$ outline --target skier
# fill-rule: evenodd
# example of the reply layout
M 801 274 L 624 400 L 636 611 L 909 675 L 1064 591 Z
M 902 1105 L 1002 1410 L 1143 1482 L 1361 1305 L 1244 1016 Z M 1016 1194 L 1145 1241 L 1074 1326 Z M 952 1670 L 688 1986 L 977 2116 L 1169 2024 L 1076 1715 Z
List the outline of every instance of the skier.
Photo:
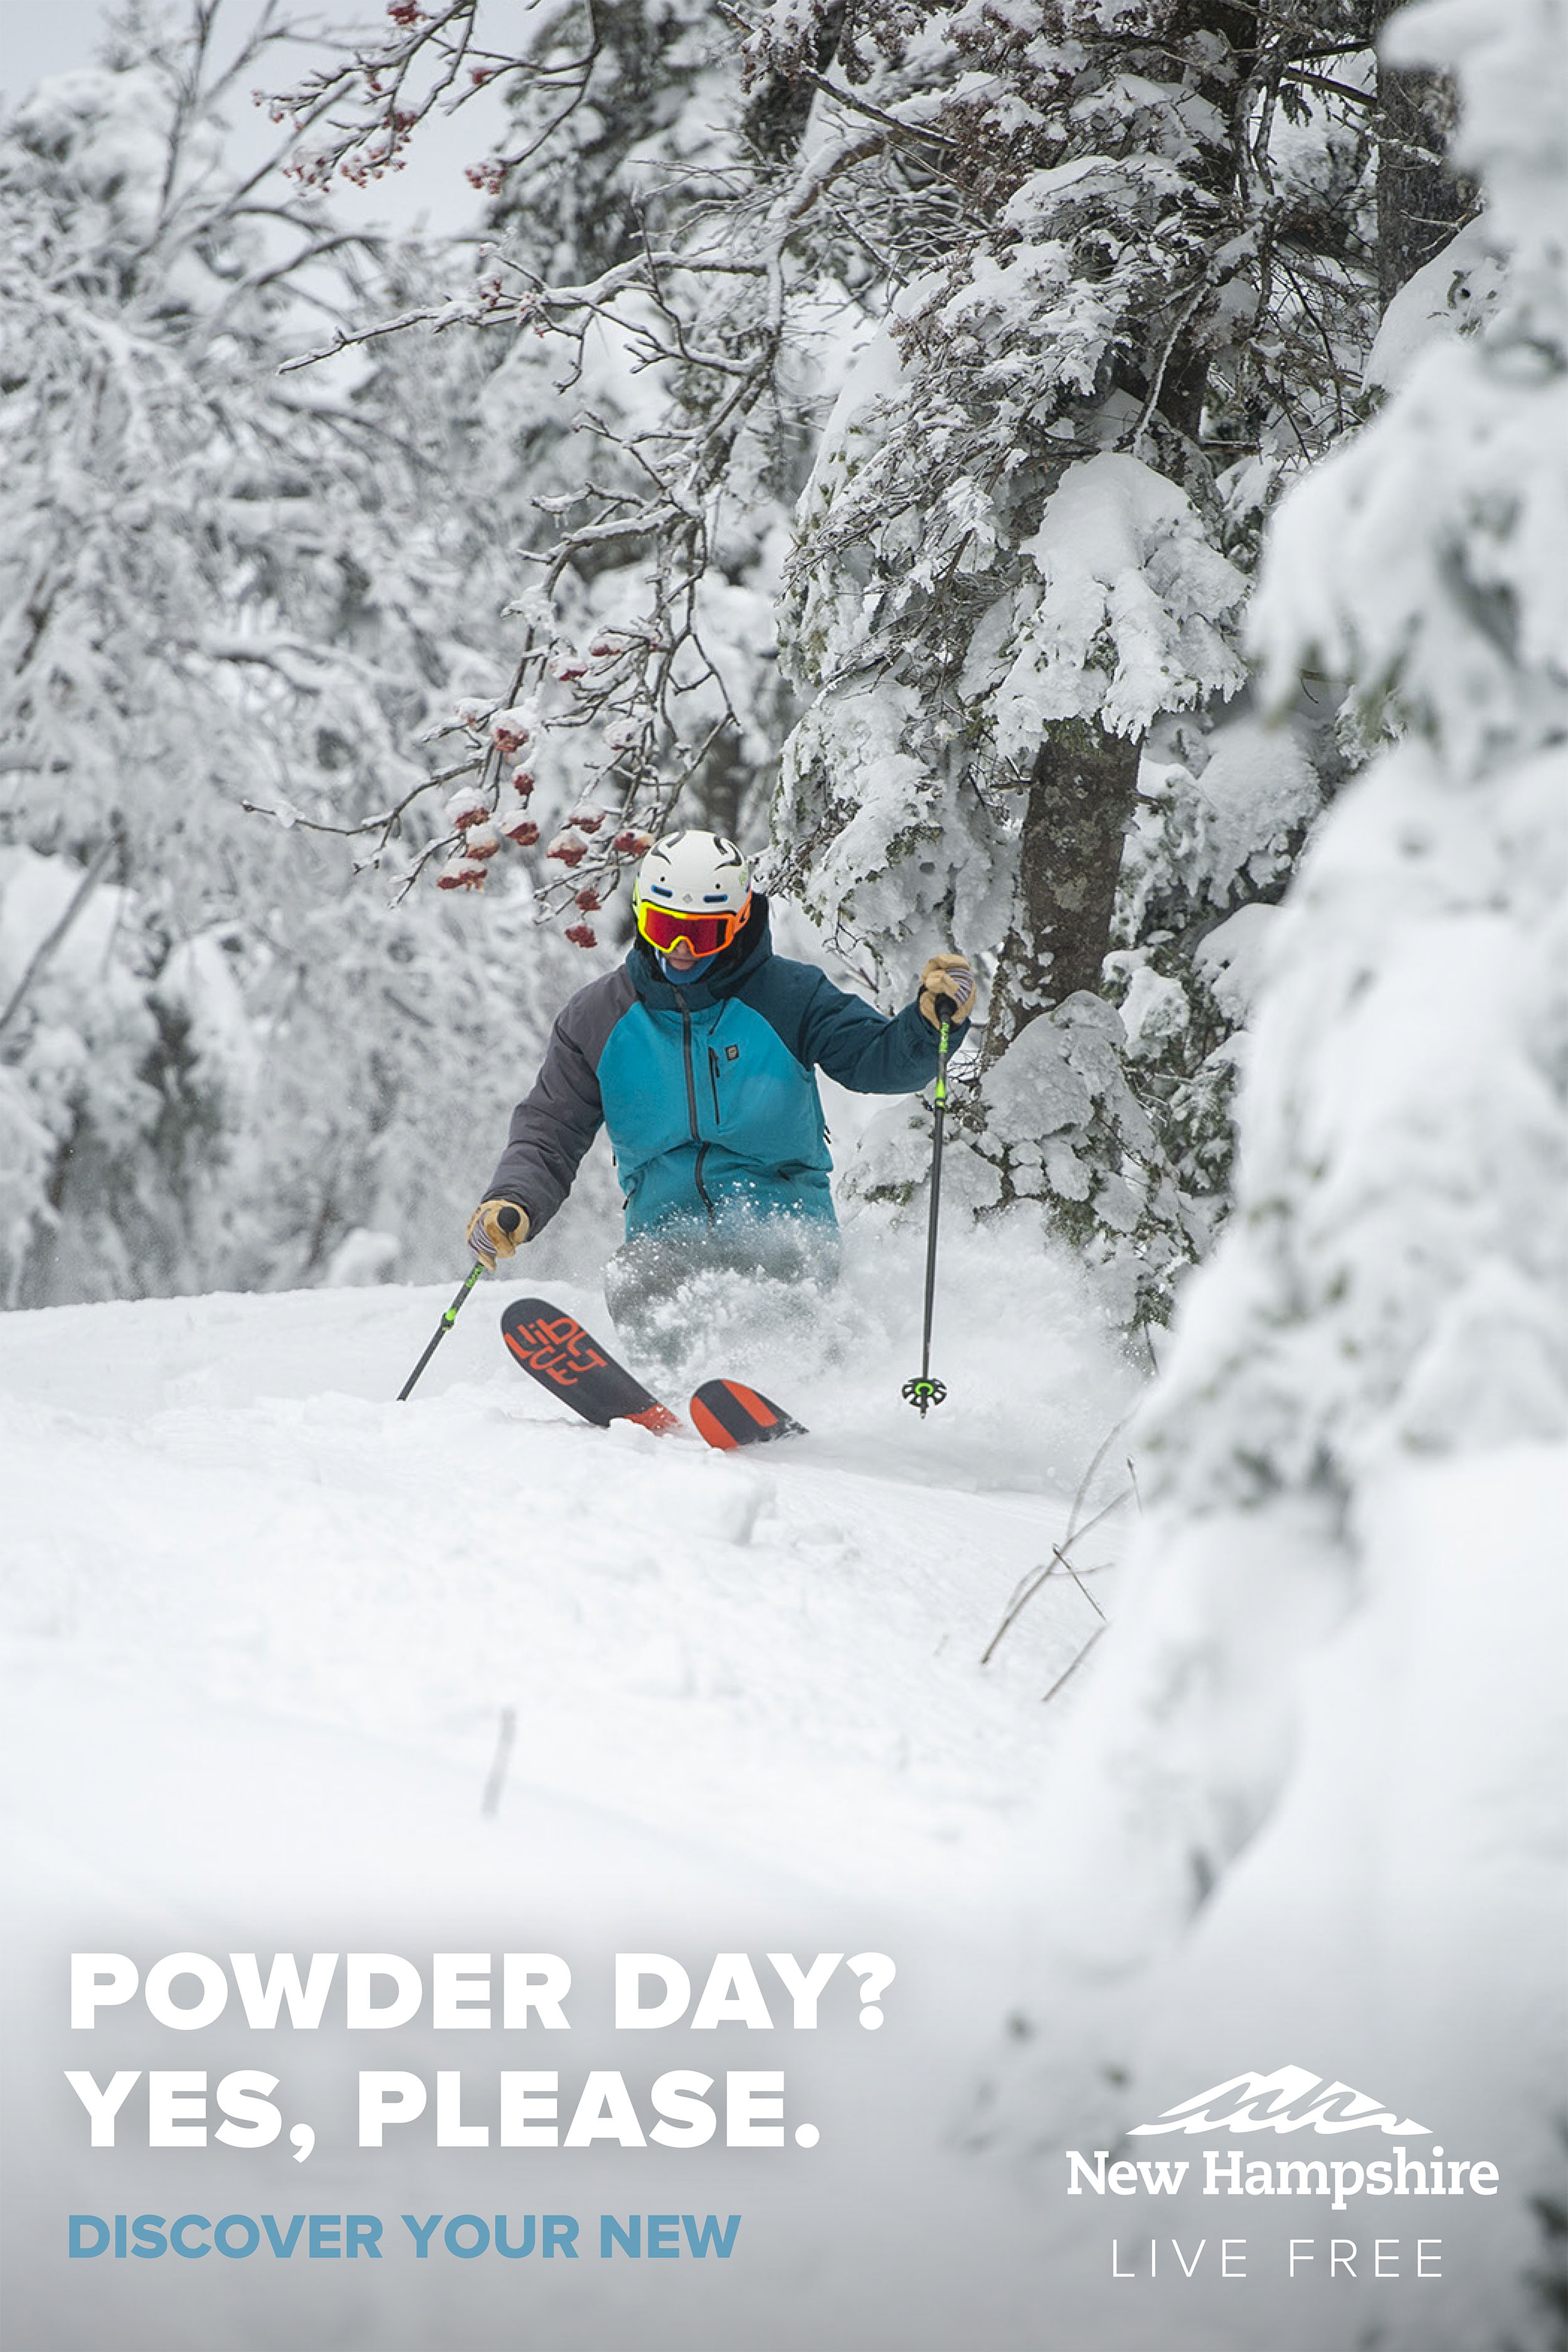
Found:
M 752 890 L 748 863 L 732 841 L 692 829 L 655 844 L 639 866 L 633 899 L 637 935 L 621 968 L 578 991 L 556 1019 L 534 1087 L 514 1112 L 507 1145 L 467 1234 L 470 1250 L 489 1266 L 542 1231 L 561 1205 L 602 1122 L 607 1127 L 626 1201 L 626 1241 L 605 1270 L 606 1299 L 618 1324 L 637 1323 L 700 1269 L 724 1266 L 785 1282 L 830 1280 L 837 1269 L 837 1229 L 828 1185 L 831 1162 L 814 1066 L 858 1092 L 914 1092 L 936 1074 L 940 995 L 955 1006 L 954 1040 L 965 1034 L 976 991 L 966 960 L 947 952 L 927 960 L 915 1000 L 892 1019 L 834 986 L 817 967 L 773 953 L 766 897 Z

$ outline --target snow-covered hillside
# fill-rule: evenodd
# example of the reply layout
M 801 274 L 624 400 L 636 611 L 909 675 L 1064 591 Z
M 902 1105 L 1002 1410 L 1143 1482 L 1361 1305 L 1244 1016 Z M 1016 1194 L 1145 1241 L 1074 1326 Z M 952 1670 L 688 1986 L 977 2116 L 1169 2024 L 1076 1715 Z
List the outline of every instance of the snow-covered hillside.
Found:
M 520 1712 L 514 1777 L 656 1823 L 700 1807 L 705 1833 L 722 1845 L 754 1844 L 819 1883 L 907 1888 L 933 1843 L 979 1885 L 1038 1748 L 1037 1698 L 1099 1620 L 1077 1588 L 1042 1596 L 982 1675 L 977 1661 L 1021 1573 L 1047 1559 L 1079 1474 L 1134 1391 L 1109 1348 L 1083 1371 L 1084 1311 L 1063 1285 L 1057 1306 L 1076 1326 L 1037 1350 L 984 1328 L 1008 1289 L 996 1276 L 973 1298 L 974 1328 L 942 1353 L 953 1400 L 923 1425 L 898 1394 L 920 1351 L 907 1317 L 879 1331 L 852 1307 L 815 1345 L 721 1330 L 692 1354 L 693 1377 L 733 1369 L 788 1402 L 814 1433 L 796 1447 L 725 1460 L 688 1432 L 670 1441 L 625 1424 L 595 1433 L 519 1375 L 498 1340 L 499 1285 L 473 1298 L 407 1406 L 391 1402 L 451 1292 L 374 1289 L 63 1308 L 0 1324 L 0 1377 L 6 1397 L 9 1631 L 118 1682 L 193 1687 L 216 1699 L 408 1745 L 486 1772 L 502 1706 Z M 551 1292 L 598 1329 L 613 1329 L 599 1297 L 568 1284 Z M 918 1310 L 918 1265 L 910 1265 L 900 1304 Z
M 2 1324 L 6 1873 L 15 1905 L 7 2009 L 12 2302 L 26 2347 L 338 2342 L 501 2345 L 526 2310 L 553 2348 L 657 2343 L 1022 2348 L 1055 2308 L 1113 2352 L 1352 2347 L 1374 2320 L 1391 2346 L 1472 2352 L 1536 2255 L 1528 2195 L 1551 2182 L 1549 2070 L 1562 2043 L 1552 1689 L 1568 1469 L 1550 1448 L 1399 1474 L 1365 1500 L 1361 1585 L 1306 1599 L 1318 1568 L 1233 1544 L 1227 1591 L 1178 1552 L 1148 1557 L 1121 1591 L 1121 1511 L 1074 1551 L 1085 1585 L 1049 1581 L 984 1668 L 978 1662 L 1021 1576 L 1050 1559 L 1081 1471 L 1139 1392 L 1068 1275 L 1037 1254 L 954 1246 L 937 1353 L 952 1402 L 921 1427 L 897 1393 L 915 1345 L 915 1244 L 861 1248 L 852 1227 L 846 1292 L 813 1326 L 770 1330 L 721 1302 L 671 1393 L 723 1365 L 754 1380 L 813 1422 L 807 1440 L 745 1458 L 570 1419 L 505 1360 L 494 1327 L 502 1285 L 480 1289 L 408 1406 L 391 1402 L 447 1294 L 385 1288 L 48 1309 Z M 584 1990 L 583 2032 L 559 2063 L 564 2102 L 592 2067 L 619 2066 L 647 2097 L 606 2006 L 616 1950 L 677 1954 L 698 1986 L 716 1952 L 887 1952 L 899 1968 L 873 2039 L 842 1968 L 817 2040 L 737 2025 L 658 2036 L 658 2064 L 778 2066 L 821 2144 L 742 2157 L 604 2146 L 542 2158 L 437 2148 L 429 2116 L 383 2154 L 355 2147 L 353 2068 L 463 2066 L 467 2119 L 490 2112 L 497 2067 L 540 2061 L 410 2028 L 356 2050 L 352 2037 L 174 2033 L 135 2007 L 106 2014 L 91 2040 L 65 2027 L 67 1954 L 251 1950 L 560 1951 Z M 1193 2182 L 1155 2217 L 1066 2196 L 1066 2148 L 1138 2150 L 1122 2134 L 1210 2083 L 1288 2064 L 1369 2090 L 1503 2169 L 1503 2196 L 1420 2214 L 1212 2206 Z M 331 2273 L 274 2261 L 137 2268 L 63 2259 L 66 2212 L 534 2211 L 742 2210 L 745 2259 L 649 2283 L 640 2269 L 404 2261 Z M 93 2151 L 62 2071 L 90 2064 L 101 2084 L 112 2068 L 268 2066 L 318 2136 L 314 2153 L 149 2150 L 139 2090 L 114 2152 Z M 1258 1826 L 1192 1933 L 1174 1943 L 1165 1880 L 1125 1873 L 1194 1765 L 1149 1730 L 1162 1675 L 1179 1657 L 1214 1680 L 1209 1725 Z M 1444 2238 L 1444 2286 L 1282 2279 L 1284 2236 L 1369 2235 Z M 1247 2297 L 1208 2260 L 1178 2294 L 1142 2276 L 1151 2231 L 1182 2245 L 1248 2236 Z M 1099 1624 L 1090 1591 L 1121 1629 L 1046 1710 L 1039 1702 Z M 594 1291 L 565 1284 L 563 1302 L 604 1326 Z M 1116 1444 L 1092 1496 L 1117 1492 Z
M 127 2269 L 55 2259 L 66 2210 L 163 2210 L 167 2198 L 380 2208 L 573 2204 L 580 2169 L 608 2206 L 706 2200 L 748 2213 L 746 2251 L 694 2341 L 793 2342 L 804 2314 L 785 2291 L 801 2263 L 853 2342 L 875 2343 L 895 2309 L 900 2342 L 953 2344 L 975 2307 L 993 2315 L 995 2343 L 1025 2342 L 1041 2254 L 1026 2205 L 952 2144 L 1017 1971 L 1007 1921 L 1043 1758 L 1071 1711 L 1038 1704 L 1111 1605 L 1114 1517 L 1076 1559 L 1093 1577 L 1048 1584 L 984 1669 L 978 1661 L 1020 1576 L 1048 1560 L 1081 1471 L 1137 1388 L 1059 1267 L 956 1247 L 938 1359 L 952 1399 L 923 1427 L 898 1395 L 918 1356 L 919 1255 L 882 1243 L 809 1339 L 717 1319 L 689 1370 L 748 1374 L 814 1424 L 807 1440 L 747 1458 L 571 1419 L 505 1359 L 495 1324 L 501 1286 L 477 1294 L 408 1405 L 391 1402 L 450 1293 L 388 1288 L 71 1307 L 9 1317 L 3 1325 L 7 1882 L 24 1894 L 11 1980 L 13 2212 L 36 2245 L 13 2289 L 50 2346 L 208 2342 L 252 2312 L 258 2343 L 282 2341 L 290 2293 L 320 2325 L 322 2274 L 208 2263 L 127 2298 Z M 600 2149 L 556 2159 L 546 2188 L 449 2186 L 452 2156 L 362 2157 L 338 2078 L 313 2116 L 320 2149 L 297 2174 L 286 2143 L 240 2162 L 145 2150 L 90 2154 L 62 2068 L 209 2064 L 211 2052 L 127 2011 L 88 2040 L 63 2031 L 68 1950 L 224 1951 L 257 1948 L 557 1948 L 591 1987 L 620 1948 L 700 1955 L 722 1949 L 886 1950 L 900 1965 L 882 2035 L 862 2035 L 847 1972 L 802 2105 L 793 2048 L 721 2052 L 708 2067 L 782 2063 L 822 2147 L 764 2158 L 752 2196 L 731 2160 Z M 453 2324 L 501 2327 L 511 2273 L 446 2263 L 433 2316 L 402 2271 L 353 2279 L 353 2341 L 435 2345 Z M 552 2345 L 618 2342 L 620 2280 L 595 2274 L 550 2304 Z M 516 1727 L 498 1809 L 480 1816 L 506 1708 Z M 359 2063 L 421 2066 L 403 2033 Z M 608 2032 L 584 2040 L 584 2064 L 625 2063 Z M 602 1301 L 568 1285 L 562 1300 L 604 1328 Z M 969 2252 L 954 2261 L 941 2218 L 962 2210 Z M 293 2053 L 264 2062 L 292 2082 Z

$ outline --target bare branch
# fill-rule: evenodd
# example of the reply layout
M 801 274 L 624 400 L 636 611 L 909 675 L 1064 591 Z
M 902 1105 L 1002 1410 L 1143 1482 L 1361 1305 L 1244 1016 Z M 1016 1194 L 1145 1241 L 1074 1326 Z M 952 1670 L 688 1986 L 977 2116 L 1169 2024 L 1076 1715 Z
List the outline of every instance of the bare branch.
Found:
M 1077 1671 L 1108 1629 L 1103 1623 L 1089 1638 L 1064 1672 L 1043 1696 L 1042 1704 L 1048 1704 Z
M 1070 1575 L 1074 1573 L 1066 1553 L 1072 1543 L 1093 1529 L 1131 1497 L 1133 1490 L 1128 1486 L 1073 1535 L 1067 1537 L 1062 1545 L 1052 1545 L 1052 1559 L 1023 1580 L 989 1643 L 980 1658 L 981 1665 L 987 1664 L 1002 1639 L 1046 1582 L 1061 1568 Z

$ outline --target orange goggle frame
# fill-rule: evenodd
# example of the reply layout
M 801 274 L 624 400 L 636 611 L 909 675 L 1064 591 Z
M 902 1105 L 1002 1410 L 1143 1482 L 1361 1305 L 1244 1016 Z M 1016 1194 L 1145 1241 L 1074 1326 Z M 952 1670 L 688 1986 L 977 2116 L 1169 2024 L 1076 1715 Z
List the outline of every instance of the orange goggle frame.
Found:
M 639 934 L 658 952 L 668 954 L 683 939 L 696 958 L 701 960 L 725 950 L 740 933 L 750 910 L 750 894 L 742 908 L 707 913 L 668 908 L 648 900 L 638 901 L 635 911 Z

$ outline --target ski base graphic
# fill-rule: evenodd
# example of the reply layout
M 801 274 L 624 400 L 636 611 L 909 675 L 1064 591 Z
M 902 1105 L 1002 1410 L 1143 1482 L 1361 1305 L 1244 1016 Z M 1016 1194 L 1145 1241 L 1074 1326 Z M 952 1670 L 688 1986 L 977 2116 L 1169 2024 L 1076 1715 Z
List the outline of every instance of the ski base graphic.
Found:
M 699 1387 L 690 1399 L 689 1411 L 695 1428 L 711 1446 L 726 1450 L 806 1433 L 804 1426 L 773 1402 L 738 1381 L 713 1379 Z
M 616 1419 L 628 1420 L 662 1435 L 680 1428 L 679 1420 L 567 1311 L 539 1297 L 511 1300 L 501 1313 L 501 1331 L 508 1351 L 530 1376 L 595 1426 L 605 1427 Z M 737 1381 L 715 1379 L 700 1386 L 689 1406 L 694 1426 L 710 1446 L 728 1450 L 805 1433 L 803 1425 L 764 1396 Z
M 662 1434 L 679 1428 L 679 1421 L 565 1310 L 536 1297 L 510 1301 L 500 1317 L 503 1339 L 514 1360 L 541 1385 L 595 1426 L 605 1427 L 615 1419 L 626 1419 Z

